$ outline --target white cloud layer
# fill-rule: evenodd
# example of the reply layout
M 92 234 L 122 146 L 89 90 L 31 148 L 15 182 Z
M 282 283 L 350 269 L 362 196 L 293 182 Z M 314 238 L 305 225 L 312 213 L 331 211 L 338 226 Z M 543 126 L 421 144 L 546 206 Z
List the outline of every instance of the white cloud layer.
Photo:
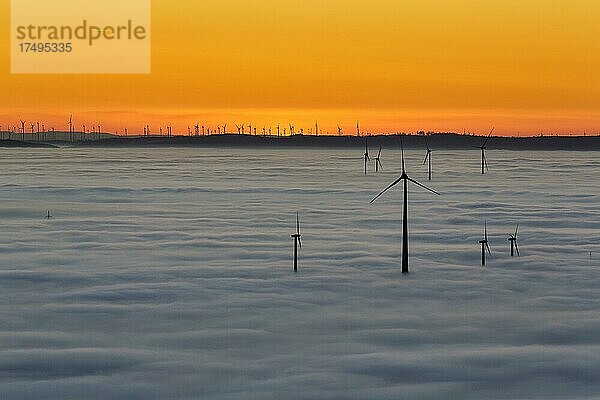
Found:
M 444 195 L 437 198 L 412 186 L 410 191 L 411 275 L 400 276 L 401 193 L 393 190 L 371 206 L 369 200 L 398 176 L 399 152 L 383 150 L 384 174 L 362 175 L 361 150 L 237 149 L 10 149 L 2 154 L 0 197 L 0 394 L 3 399 L 401 399 L 593 399 L 600 393 L 600 190 L 600 158 L 594 153 L 489 151 L 490 175 L 480 176 L 478 151 L 434 151 L 434 188 Z M 303 239 L 299 275 L 292 275 L 292 234 L 296 209 L 301 215 Z M 409 174 L 427 185 L 423 151 L 407 151 Z M 484 269 L 479 264 L 483 220 L 488 220 L 492 256 Z M 521 258 L 510 259 L 508 234 L 519 221 Z M 43 220 L 49 208 L 55 218 Z

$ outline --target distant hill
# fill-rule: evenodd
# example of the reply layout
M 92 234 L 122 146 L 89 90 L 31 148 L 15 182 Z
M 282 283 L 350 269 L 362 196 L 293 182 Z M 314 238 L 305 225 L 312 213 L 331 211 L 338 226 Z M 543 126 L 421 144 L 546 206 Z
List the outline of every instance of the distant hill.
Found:
M 463 135 L 448 133 L 449 134 L 415 135 L 383 135 L 363 137 L 349 136 L 317 136 L 297 135 L 285 137 L 240 135 L 232 134 L 191 137 L 187 136 L 161 137 L 113 137 L 97 141 L 77 142 L 73 145 L 83 146 L 159 146 L 184 147 L 188 146 L 221 147 L 291 147 L 296 146 L 303 147 L 364 147 L 367 139 L 370 147 L 384 146 L 388 148 L 399 147 L 403 143 L 406 148 L 424 148 L 426 140 L 433 148 L 462 149 L 470 149 L 481 146 L 487 138 L 480 136 Z M 577 137 L 563 136 L 546 136 L 542 137 L 491 137 L 487 145 L 488 149 L 533 150 L 600 150 L 600 136 L 581 136 Z
M 23 148 L 53 148 L 58 146 L 49 143 L 39 142 L 20 141 L 16 140 L 0 140 L 0 147 L 10 147 L 12 148 L 16 147 Z
M 370 148 L 381 146 L 388 148 L 400 148 L 402 142 L 406 148 L 424 148 L 426 140 L 433 149 L 473 149 L 482 145 L 487 137 L 449 133 L 443 133 L 423 135 L 377 135 L 364 137 L 348 136 L 320 136 L 298 135 L 282 137 L 272 136 L 257 136 L 232 134 L 201 136 L 177 136 L 171 137 L 159 136 L 126 137 L 107 134 L 87 134 L 83 136 L 79 133 L 74 134 L 74 141 L 70 141 L 69 132 L 48 133 L 39 139 L 34 136 L 26 135 L 26 141 L 14 140 L 0 140 L 0 147 L 53 147 L 60 146 L 97 147 L 262 147 L 364 147 L 367 139 Z M 600 151 L 600 136 L 547 136 L 525 137 L 500 137 L 492 136 L 487 144 L 487 149 L 532 150 L 587 150 Z M 13 139 L 21 136 L 13 135 Z

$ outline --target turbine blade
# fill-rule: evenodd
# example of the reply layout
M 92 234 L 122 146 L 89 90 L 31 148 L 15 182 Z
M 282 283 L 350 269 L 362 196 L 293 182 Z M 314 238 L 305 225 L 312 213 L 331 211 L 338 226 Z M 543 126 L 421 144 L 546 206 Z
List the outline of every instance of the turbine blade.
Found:
M 383 168 L 382 164 L 380 160 L 377 160 L 378 163 L 381 170 L 383 170 Z
M 490 139 L 495 129 L 495 126 L 490 132 L 490 133 L 484 143 L 482 147 L 485 147 L 488 142 Z
M 380 147 L 377 158 L 379 158 L 381 154 L 382 150 L 382 147 Z
M 517 224 L 514 236 L 516 240 L 518 234 L 519 224 Z
M 437 195 L 441 195 L 440 193 L 418 182 L 410 178 L 407 178 L 409 181 L 431 192 Z
M 517 242 L 515 239 L 515 248 L 518 256 L 520 257 L 520 254 Z
M 487 162 L 487 158 L 486 158 L 484 153 L 483 158 L 485 167 L 487 171 L 489 171 L 489 167 Z
M 492 255 L 490 247 L 488 243 L 485 244 L 487 249 L 490 256 Z
M 302 244 L 301 237 L 298 237 L 298 240 L 300 248 L 302 248 Z
M 484 227 L 484 238 L 487 242 L 488 239 L 487 228 L 487 222 L 486 220 Z
M 424 159 L 423 164 L 424 166 L 427 161 L 429 156 L 429 152 L 428 151 Z
M 300 231 L 299 217 L 299 213 L 297 211 L 297 232 L 299 235 Z
M 393 187 L 399 183 L 402 179 L 403 178 L 398 178 L 396 181 L 391 184 L 380 193 L 374 198 L 371 200 L 370 204 L 374 203 L 374 202 L 386 192 Z

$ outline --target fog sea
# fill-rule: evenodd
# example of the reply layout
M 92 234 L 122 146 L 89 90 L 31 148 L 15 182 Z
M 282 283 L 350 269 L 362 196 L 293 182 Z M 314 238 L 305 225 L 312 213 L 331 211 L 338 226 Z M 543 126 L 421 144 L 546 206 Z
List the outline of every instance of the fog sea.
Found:
M 409 176 L 441 193 L 439 197 L 414 185 L 409 185 L 410 275 L 401 275 L 402 193 L 400 184 L 371 205 L 370 200 L 400 175 L 400 150 L 382 150 L 383 172 L 375 173 L 373 161 L 364 175 L 361 148 L 61 148 L 51 149 L 0 149 L 0 399 L 261 399 L 598 399 L 600 395 L 600 152 L 488 150 L 489 174 L 481 175 L 479 151 L 433 149 L 433 180 L 428 182 L 424 150 L 406 150 L 406 165 Z M 302 244 L 297 275 L 292 271 L 296 210 L 300 217 Z M 480 243 L 486 220 L 492 254 L 482 268 Z M 509 235 L 519 222 L 519 257 L 510 257 Z

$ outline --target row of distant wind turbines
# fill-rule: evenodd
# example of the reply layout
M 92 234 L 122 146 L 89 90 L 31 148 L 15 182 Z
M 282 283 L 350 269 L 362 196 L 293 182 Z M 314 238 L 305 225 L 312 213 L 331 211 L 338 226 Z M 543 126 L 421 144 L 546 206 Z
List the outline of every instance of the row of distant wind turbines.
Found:
M 264 126 L 262 128 L 262 136 L 274 135 L 276 129 L 276 136 L 284 136 L 300 134 L 319 135 L 325 134 L 329 135 L 329 132 L 324 132 L 320 127 L 318 122 L 315 122 L 314 128 L 298 128 L 291 122 L 286 128 L 277 123 L 276 128 Z M 79 134 L 81 139 L 85 139 L 85 134 L 91 134 L 96 135 L 97 139 L 100 139 L 102 132 L 102 126 L 99 124 L 82 124 L 80 131 L 76 126 L 71 114 L 68 121 L 69 137 L 69 141 L 74 141 Z M 227 130 L 228 124 L 220 125 L 213 127 L 202 125 L 198 121 L 195 125 L 186 127 L 188 136 L 194 136 L 220 134 L 228 134 Z M 0 124 L 0 138 L 4 138 L 4 133 L 8 133 L 8 138 L 11 139 L 11 134 L 20 135 L 23 142 L 27 131 L 27 126 L 25 120 L 19 120 L 19 126 L 8 127 L 4 132 Z M 47 129 L 44 123 L 37 122 L 35 123 L 30 123 L 30 130 L 31 136 L 37 135 L 37 140 L 44 137 L 46 133 L 57 133 L 54 127 Z M 247 125 L 243 123 L 241 124 L 235 124 L 238 134 L 243 135 L 247 133 L 250 135 L 259 135 L 261 131 L 259 127 L 251 123 Z M 161 136 L 173 137 L 173 126 L 167 125 L 164 130 L 162 126 L 153 134 L 158 134 Z M 142 133 L 143 136 L 151 136 L 152 134 L 150 125 L 144 123 Z M 356 136 L 371 135 L 361 130 L 360 122 L 356 122 Z M 344 129 L 338 124 L 336 133 L 340 136 L 344 135 Z M 126 136 L 130 135 L 128 129 L 124 128 L 122 133 Z M 114 135 L 118 135 L 117 130 Z
M 436 195 L 441 195 L 440 193 L 428 187 L 409 177 L 406 171 L 405 165 L 404 148 L 401 141 L 401 155 L 402 171 L 401 176 L 382 191 L 370 201 L 370 205 L 377 201 L 381 196 L 401 182 L 403 183 L 403 223 L 402 246 L 402 273 L 405 274 L 409 273 L 409 242 L 408 219 L 408 183 L 410 182 Z M 298 272 L 298 247 L 302 247 L 300 230 L 299 213 L 296 213 L 296 232 L 290 236 L 294 239 L 294 272 Z M 485 152 L 487 145 L 495 129 L 492 129 L 482 145 L 477 147 L 481 150 L 481 173 L 485 174 L 489 169 Z M 486 221 L 484 227 L 484 238 L 478 242 L 482 245 L 482 256 L 481 260 L 482 266 L 486 266 L 486 253 L 492 254 L 489 244 Z M 518 223 L 514 234 L 509 234 L 510 250 L 511 257 L 520 255 L 518 247 L 518 232 L 519 226 Z M 431 182 L 432 178 L 432 150 L 426 141 L 426 155 L 422 165 L 428 164 L 428 177 Z M 364 165 L 364 173 L 368 174 L 368 163 L 372 160 L 369 153 L 368 142 L 367 138 L 365 142 Z M 376 172 L 383 168 L 381 160 L 382 148 L 381 146 L 378 153 L 374 159 Z

